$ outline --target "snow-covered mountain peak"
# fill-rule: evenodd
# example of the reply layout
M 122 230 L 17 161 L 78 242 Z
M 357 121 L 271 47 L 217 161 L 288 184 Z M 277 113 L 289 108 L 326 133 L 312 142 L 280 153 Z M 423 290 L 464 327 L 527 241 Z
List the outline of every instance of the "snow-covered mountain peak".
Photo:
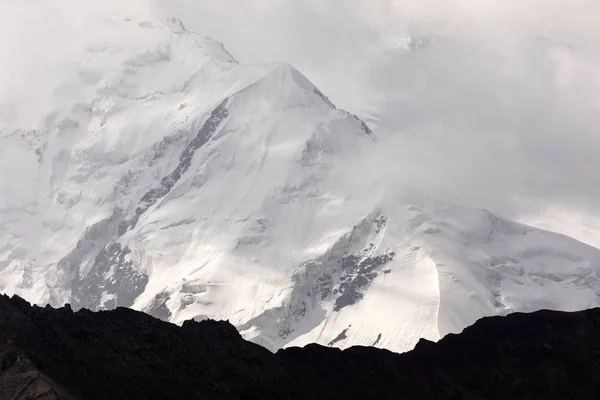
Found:
M 194 39 L 199 46 L 206 51 L 207 55 L 214 59 L 216 61 L 227 63 L 238 63 L 232 55 L 228 52 L 223 44 L 208 36 L 202 36 L 193 32 L 190 32 L 185 26 L 182 21 L 174 17 L 164 17 L 165 25 L 171 29 L 174 33 L 183 35 L 188 34 L 193 35 Z
M 272 279 L 284 278 L 294 262 L 283 261 L 304 251 L 305 240 L 318 241 L 302 230 L 290 236 L 304 239 L 290 247 L 281 245 L 279 234 L 290 235 L 290 224 L 310 222 L 300 209 L 339 202 L 324 183 L 336 157 L 347 157 L 373 140 L 372 133 L 359 119 L 335 108 L 319 90 L 291 65 L 239 65 L 218 42 L 196 35 L 174 19 L 165 24 L 155 19 L 112 15 L 105 21 L 115 29 L 93 37 L 73 59 L 68 75 L 58 82 L 45 103 L 35 110 L 38 126 L 34 129 L 19 127 L 19 117 L 2 127 L 2 168 L 18 163 L 20 167 L 11 178 L 0 181 L 0 238 L 0 287 L 4 292 L 21 294 L 35 303 L 70 304 L 97 309 L 119 305 L 135 306 L 176 321 L 210 312 L 226 317 L 231 310 L 248 300 L 241 295 L 239 303 L 232 299 L 236 290 L 253 290 L 244 283 L 253 281 L 263 267 Z M 233 277 L 240 283 L 229 292 L 209 282 L 228 282 Z M 208 302 L 200 296 L 203 289 L 225 293 Z M 269 283 L 261 291 L 277 290 L 277 283 Z M 19 104 L 12 104 L 16 114 L 20 112 Z
M 223 44 L 207 36 L 202 37 L 198 37 L 196 40 L 199 45 L 208 52 L 213 59 L 222 62 L 227 63 L 231 63 L 238 64 L 237 60 L 228 52 Z
M 133 307 L 177 324 L 191 318 L 230 319 L 246 336 L 271 348 L 316 342 L 343 347 L 361 343 L 403 351 L 411 348 L 421 336 L 432 340 L 465 327 L 480 316 L 541 308 L 576 309 L 598 304 L 599 251 L 566 237 L 512 223 L 484 211 L 384 195 L 388 182 L 363 182 L 364 155 L 374 148 L 375 135 L 361 119 L 338 108 L 300 72 L 288 64 L 246 65 L 237 63 L 220 43 L 190 31 L 177 20 L 136 13 L 134 7 L 127 13 L 90 14 L 90 32 L 78 37 L 77 51 L 68 52 L 64 60 L 54 60 L 50 69 L 59 71 L 38 87 L 1 97 L 0 168 L 6 172 L 0 181 L 0 291 L 21 296 L 34 303 L 64 304 L 98 310 L 122 306 Z
M 272 348 L 284 345 L 301 345 L 313 342 L 345 347 L 358 343 L 389 348 L 402 351 L 413 347 L 421 336 L 434 341 L 451 332 L 458 332 L 483 316 L 546 308 L 572 310 L 598 306 L 600 290 L 600 251 L 572 239 L 505 220 L 483 210 L 447 205 L 437 202 L 411 203 L 388 197 L 380 201 L 367 216 L 361 219 L 324 254 L 304 264 L 294 277 L 298 283 L 286 306 L 271 311 L 245 325 L 244 335 Z

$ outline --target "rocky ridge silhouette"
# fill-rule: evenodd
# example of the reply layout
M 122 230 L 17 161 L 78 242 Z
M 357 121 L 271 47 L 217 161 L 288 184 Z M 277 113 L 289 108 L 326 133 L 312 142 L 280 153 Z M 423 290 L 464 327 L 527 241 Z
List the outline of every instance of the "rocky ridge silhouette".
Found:
M 181 327 L 161 321 L 143 313 L 124 308 L 98 312 L 83 310 L 74 313 L 69 306 L 57 309 L 32 306 L 21 298 L 1 295 L 0 300 L 0 399 L 35 399 L 39 400 L 106 399 L 529 399 L 600 399 L 600 308 L 572 313 L 549 311 L 484 318 L 460 334 L 447 336 L 437 343 L 422 340 L 413 351 L 403 354 L 367 347 L 354 347 L 343 351 L 318 345 L 280 350 L 275 354 L 242 338 L 230 323 L 208 320 L 199 322 L 187 321 Z

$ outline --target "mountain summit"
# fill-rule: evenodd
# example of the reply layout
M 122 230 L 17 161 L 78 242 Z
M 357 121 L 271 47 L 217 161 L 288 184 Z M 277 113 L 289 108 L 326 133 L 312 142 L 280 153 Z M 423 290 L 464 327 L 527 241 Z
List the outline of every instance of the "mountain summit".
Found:
M 190 31 L 177 21 L 114 15 L 106 21 L 110 32 L 85 45 L 43 106 L 26 110 L 37 118 L 20 118 L 23 107 L 11 104 L 12 118 L 0 120 L 0 169 L 13 172 L 0 182 L 0 292 L 19 295 L 36 304 L 105 310 L 120 306 L 134 308 L 171 322 L 211 318 L 230 320 L 245 337 L 271 349 L 313 342 L 345 348 L 359 343 L 406 352 L 422 338 L 437 340 L 448 333 L 460 331 L 482 316 L 541 309 L 576 310 L 600 305 L 600 251 L 563 236 L 506 221 L 486 211 L 446 205 L 432 201 L 411 201 L 378 185 L 361 184 L 362 157 L 378 138 L 360 118 L 336 108 L 328 98 L 295 68 L 287 64 L 247 65 L 238 63 L 220 43 Z

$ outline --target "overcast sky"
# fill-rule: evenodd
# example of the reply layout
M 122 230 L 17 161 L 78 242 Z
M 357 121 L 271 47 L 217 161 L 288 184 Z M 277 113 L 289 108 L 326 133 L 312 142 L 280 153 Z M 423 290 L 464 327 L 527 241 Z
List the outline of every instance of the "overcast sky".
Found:
M 563 231 L 585 240 L 600 230 L 600 0 L 156 0 L 165 13 L 182 19 L 188 27 L 219 40 L 242 63 L 289 62 L 302 71 L 338 105 L 363 117 L 381 137 L 376 150 L 368 153 L 356 179 L 389 181 L 394 190 L 419 192 L 424 196 L 491 209 L 505 216 L 530 221 L 545 213 L 546 227 L 553 213 L 559 213 Z M 20 76 L 36 80 L 41 58 L 47 70 L 54 64 L 47 61 L 69 54 L 85 27 L 78 26 L 79 15 L 111 8 L 143 6 L 144 1 L 52 0 L 53 8 L 66 19 L 60 31 L 45 31 L 43 21 L 57 17 L 34 0 L 0 0 L 1 39 L 0 44 L 0 89 L 18 91 Z M 430 44 L 414 52 L 407 51 L 408 37 L 421 39 Z M 579 226 L 573 225 L 565 215 L 576 215 Z M 600 237 L 586 240 L 600 245 Z M 47 80 L 39 79 L 40 88 Z

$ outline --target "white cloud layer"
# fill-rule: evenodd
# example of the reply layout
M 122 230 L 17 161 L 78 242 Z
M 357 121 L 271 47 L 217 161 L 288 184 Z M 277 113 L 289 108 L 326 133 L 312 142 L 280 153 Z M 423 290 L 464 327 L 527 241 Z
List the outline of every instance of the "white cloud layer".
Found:
M 165 1 L 161 4 L 195 29 L 202 30 L 222 41 L 241 60 L 250 62 L 285 61 L 296 65 L 340 106 L 359 114 L 375 126 L 383 137 L 377 152 L 365 155 L 366 163 L 361 163 L 360 170 L 348 175 L 352 179 L 392 181 L 395 189 L 463 204 L 490 208 L 507 216 L 561 230 L 598 245 L 600 241 L 588 232 L 577 234 L 565 221 L 597 220 L 600 210 L 600 34 L 600 3 L 595 0 L 305 0 L 215 0 Z M 408 35 L 433 40 L 428 47 L 416 52 L 405 51 Z
M 240 62 L 289 62 L 301 70 L 338 105 L 362 116 L 375 127 L 382 138 L 376 151 L 365 155 L 362 163 L 350 163 L 351 179 L 391 181 L 396 189 L 458 203 L 490 208 L 507 216 L 531 221 L 543 212 L 546 222 L 553 217 L 543 210 L 558 210 L 593 219 L 600 214 L 600 40 L 600 2 L 594 0 L 170 0 L 157 0 L 164 13 L 181 18 L 188 27 L 221 41 Z M 103 14 L 145 12 L 150 9 L 145 1 L 31 0 L 0 0 L 0 96 L 42 103 L 45 95 L 60 79 L 84 42 L 109 37 L 111 32 L 99 32 L 100 20 Z M 409 36 L 429 40 L 429 45 L 414 52 L 406 50 Z M 26 92 L 35 86 L 38 97 Z M 0 117 L 10 114 L 5 107 Z

